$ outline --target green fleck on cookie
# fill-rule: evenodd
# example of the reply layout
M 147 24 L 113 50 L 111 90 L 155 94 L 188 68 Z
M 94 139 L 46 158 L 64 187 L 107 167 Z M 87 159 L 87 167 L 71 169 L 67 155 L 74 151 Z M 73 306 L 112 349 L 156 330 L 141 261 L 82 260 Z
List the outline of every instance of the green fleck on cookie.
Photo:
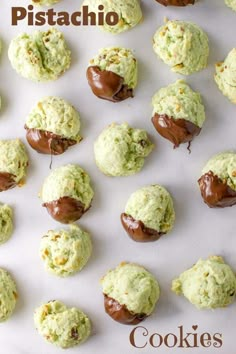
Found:
M 70 67 L 71 61 L 71 53 L 66 44 L 63 34 L 55 28 L 51 28 L 47 31 L 36 31 L 31 34 L 23 33 L 19 35 L 11 41 L 8 52 L 8 56 L 12 66 L 16 71 L 19 74 L 25 78 L 37 82 L 55 80 L 65 72 Z
M 12 278 L 10 274 L 5 270 L 1 268 L 0 269 L 0 322 L 3 322 L 9 319 L 13 312 L 16 304 L 17 296 L 17 292 L 15 283 Z
M 81 6 L 88 6 L 90 11 L 94 12 L 96 15 L 99 12 L 98 7 L 103 5 L 104 18 L 106 18 L 108 12 L 115 12 L 119 17 L 119 22 L 115 25 L 110 25 L 105 22 L 103 26 L 98 26 L 103 30 L 110 33 L 114 34 L 118 34 L 122 32 L 126 31 L 134 27 L 141 22 L 142 18 L 142 11 L 140 5 L 140 0 L 118 0 L 114 1 L 106 0 L 84 0 Z
M 92 249 L 92 245 L 90 235 L 78 227 L 78 226 L 74 224 L 69 227 L 69 229 L 53 230 L 48 231 L 47 234 L 42 237 L 40 247 L 40 256 L 44 263 L 45 269 L 49 272 L 53 274 L 58 276 L 65 277 L 73 274 L 81 270 L 85 266 L 89 259 L 91 255 Z
M 216 69 L 215 80 L 217 85 L 220 90 L 232 103 L 236 104 L 236 48 L 233 48 L 228 55 L 224 61 L 216 64 Z
M 176 279 L 172 283 L 172 290 L 178 295 L 182 294 L 195 306 L 200 309 L 212 309 L 227 306 L 233 302 L 235 298 L 236 286 L 236 277 L 229 265 L 225 264 L 222 257 L 213 256 L 206 260 L 201 259 L 192 267 L 184 272 Z
M 4 204 L 0 205 L 0 245 L 6 242 L 11 236 L 13 232 L 13 212 L 11 207 L 5 204 L 3 205 Z
M 76 345 L 81 344 L 87 340 L 90 335 L 91 331 L 91 324 L 89 318 L 82 311 L 77 308 L 69 308 L 62 303 L 58 301 L 51 301 L 47 303 L 42 305 L 36 309 L 34 315 L 34 319 L 35 325 L 40 335 L 44 337 L 45 340 L 62 348 L 67 348 L 72 347 Z
M 139 172 L 142 168 L 144 164 L 144 159 L 150 154 L 154 147 L 145 130 L 132 128 L 126 123 L 119 125 L 113 123 L 103 130 L 97 139 L 94 144 L 94 148 L 95 160 L 98 167 L 106 176 L 128 176 Z
M 167 23 L 159 28 L 155 34 L 153 40 L 153 48 L 156 54 L 169 66 L 170 66 L 172 71 L 180 74 L 187 75 L 197 72 L 205 68 L 207 65 L 209 53 L 208 37 L 202 29 L 193 23 L 181 21 L 168 21 Z

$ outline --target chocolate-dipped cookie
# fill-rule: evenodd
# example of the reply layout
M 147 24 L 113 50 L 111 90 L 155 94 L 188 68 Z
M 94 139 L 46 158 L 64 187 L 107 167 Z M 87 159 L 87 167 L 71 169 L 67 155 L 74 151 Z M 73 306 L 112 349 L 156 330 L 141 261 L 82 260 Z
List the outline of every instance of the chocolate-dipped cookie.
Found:
M 129 263 L 122 263 L 113 270 L 110 270 L 101 280 L 104 297 L 104 306 L 107 314 L 116 321 L 124 324 L 135 325 L 141 322 L 153 312 L 160 295 L 160 289 L 157 281 L 154 276 L 140 265 Z
M 214 156 L 210 159 L 204 168 L 201 176 L 198 181 L 200 189 L 201 194 L 204 201 L 209 207 L 214 208 L 222 208 L 232 206 L 236 204 L 236 154 L 233 152 L 225 152 Z
M 73 106 L 61 98 L 55 97 L 45 97 L 37 103 L 28 116 L 26 120 L 25 128 L 26 130 L 26 137 L 29 144 L 33 149 L 40 153 L 44 154 L 59 155 L 65 152 L 69 147 L 74 145 L 81 141 L 81 136 L 79 135 L 80 129 L 80 118 L 78 113 Z
M 152 122 L 155 128 L 160 135 L 172 142 L 175 148 L 179 147 L 179 144 L 188 143 L 188 149 L 195 136 L 199 135 L 203 124 L 205 120 L 205 113 L 200 94 L 195 92 L 182 80 L 178 80 L 177 82 L 159 90 L 153 97 L 152 101 L 153 109 L 153 113 Z
M 193 5 L 195 4 L 195 0 L 155 0 L 159 3 L 165 6 L 181 6 L 183 7 L 189 5 Z
M 171 196 L 164 187 L 157 185 L 152 185 L 141 188 L 132 194 L 127 202 L 125 209 L 125 213 L 121 213 L 121 221 L 124 228 L 127 233 L 134 241 L 141 242 L 150 242 L 158 240 L 163 235 L 171 231 L 175 220 L 175 213 Z
M 99 51 L 99 54 L 92 59 L 88 68 L 87 69 L 87 76 L 88 82 L 93 92 L 98 97 L 113 102 L 119 102 L 133 96 L 133 91 L 137 84 L 137 62 L 130 50 L 124 48 L 112 47 L 110 48 L 104 48 Z
M 13 188 L 18 185 L 19 186 L 24 185 L 24 179 L 26 175 L 26 172 L 28 164 L 28 157 L 25 148 L 24 144 L 18 139 L 13 140 L 1 140 L 0 143 L 0 192 Z
M 90 184 L 90 178 L 84 170 L 77 165 L 66 165 L 53 170 L 44 182 L 40 195 L 43 202 L 43 206 L 47 208 L 48 213 L 56 220 L 62 223 L 68 224 L 80 219 L 85 212 L 90 208 L 93 197 L 94 194 Z

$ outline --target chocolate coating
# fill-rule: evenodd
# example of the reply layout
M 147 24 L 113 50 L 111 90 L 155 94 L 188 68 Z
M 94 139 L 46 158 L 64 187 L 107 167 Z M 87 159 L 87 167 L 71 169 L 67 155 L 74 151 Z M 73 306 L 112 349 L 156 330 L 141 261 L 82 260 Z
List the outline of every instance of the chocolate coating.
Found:
M 173 143 L 175 148 L 179 147 L 180 144 L 185 143 L 189 143 L 189 147 L 191 142 L 195 136 L 199 135 L 201 128 L 189 121 L 185 119 L 175 119 L 165 114 L 161 115 L 156 113 L 152 118 L 152 122 L 155 128 L 159 134 Z
M 33 149 L 40 153 L 45 154 L 55 155 L 59 155 L 65 152 L 69 147 L 74 145 L 77 143 L 75 140 L 64 138 L 58 135 L 48 131 L 45 131 L 33 128 L 28 128 L 25 124 L 26 133 L 26 137 L 29 144 Z
M 61 197 L 60 199 L 50 202 L 44 203 L 42 207 L 46 207 L 49 214 L 56 220 L 62 223 L 66 224 L 74 222 L 79 219 L 81 218 L 81 217 L 87 210 L 81 202 L 73 198 L 69 197 Z
M 133 97 L 133 89 L 129 88 L 128 86 L 124 84 L 124 78 L 111 71 L 103 70 L 103 71 L 97 66 L 90 66 L 87 70 L 87 79 L 90 86 L 94 94 L 98 97 L 102 99 L 108 100 L 112 102 L 119 102 L 124 100 L 130 97 Z
M 0 172 L 0 192 L 5 191 L 9 189 L 14 188 L 17 184 L 15 180 L 15 176 L 12 174 L 5 172 Z
M 104 305 L 106 313 L 116 321 L 123 324 L 134 325 L 138 324 L 139 323 L 144 320 L 147 316 L 146 314 L 135 314 L 129 311 L 125 305 L 122 305 L 118 302 L 112 298 L 104 294 Z
M 218 176 L 214 175 L 212 171 L 208 171 L 210 172 L 204 174 L 198 181 L 202 197 L 204 201 L 209 207 L 214 208 L 221 208 L 228 207 L 232 206 L 236 204 L 236 191 L 229 187 L 226 182 L 222 181 Z
M 192 5 L 195 4 L 195 0 L 156 0 L 156 1 L 165 6 L 186 6 L 192 4 Z
M 121 215 L 121 221 L 124 228 L 127 233 L 134 241 L 139 242 L 150 242 L 158 240 L 165 233 L 160 233 L 157 231 L 153 229 L 146 227 L 142 221 L 136 220 L 131 216 L 127 214 L 123 213 Z

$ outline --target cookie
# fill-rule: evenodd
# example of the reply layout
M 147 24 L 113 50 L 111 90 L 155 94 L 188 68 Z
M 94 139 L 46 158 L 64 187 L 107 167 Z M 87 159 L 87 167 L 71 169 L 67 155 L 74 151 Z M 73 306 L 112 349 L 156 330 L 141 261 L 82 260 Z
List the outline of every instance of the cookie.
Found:
M 79 309 L 74 307 L 70 308 L 65 305 L 61 302 L 56 300 L 57 301 L 51 301 L 36 308 L 34 315 L 34 320 L 35 326 L 41 336 L 48 342 L 62 348 L 69 348 L 81 344 L 87 340 L 90 335 L 91 331 L 91 323 L 87 315 Z
M 28 164 L 28 158 L 24 144 L 18 139 L 13 139 L 11 140 L 0 140 L 0 192 L 7 190 L 16 186 L 23 186 Z
M 160 295 L 160 289 L 157 281 L 152 274 L 140 265 L 129 263 L 123 263 L 114 269 L 109 271 L 101 280 L 102 288 L 104 296 L 104 304 L 106 313 L 114 319 L 114 320 L 124 324 L 136 325 L 152 314 Z
M 75 145 L 81 141 L 80 130 L 80 118 L 79 114 L 71 104 L 59 97 L 45 97 L 39 101 L 29 114 L 26 120 L 25 128 L 27 133 L 26 134 L 27 141 L 33 149 L 40 153 L 55 155 L 59 155 L 63 153 L 71 146 Z
M 200 309 L 212 309 L 225 307 L 234 302 L 236 290 L 236 277 L 230 266 L 224 263 L 223 257 L 213 256 L 206 260 L 201 259 L 192 267 L 184 272 L 176 279 L 172 283 L 172 290 L 178 295 L 183 295 L 195 306 Z
M 13 212 L 11 207 L 5 204 L 1 204 L 3 205 L 0 205 L 0 245 L 8 241 L 11 236 L 13 232 Z
M 224 152 L 216 155 L 211 158 L 203 169 L 202 174 L 198 181 L 202 197 L 204 201 L 209 207 L 213 208 L 218 207 L 222 208 L 232 206 L 236 204 L 236 154 L 233 152 Z
M 175 148 L 179 147 L 180 144 L 187 143 L 190 145 L 195 136 L 199 135 L 205 119 L 205 111 L 200 94 L 191 89 L 184 80 L 179 80 L 172 84 L 159 90 L 152 98 L 153 112 L 152 122 L 155 128 L 160 135 L 172 142 Z
M 38 82 L 55 80 L 59 78 L 65 71 L 69 69 L 71 62 L 71 53 L 67 46 L 64 36 L 60 31 L 52 27 L 46 31 L 36 31 L 31 34 L 23 33 L 13 39 L 10 44 L 8 52 L 8 56 L 12 66 L 18 74 L 27 79 Z
M 133 91 L 137 84 L 138 71 L 137 62 L 132 52 L 128 49 L 117 47 L 112 47 L 110 48 L 104 48 L 100 50 L 97 56 L 90 60 L 90 64 L 87 70 L 87 76 L 88 82 L 93 92 L 98 97 L 113 102 L 119 102 L 133 96 Z
M 5 270 L 1 268 L 0 269 L 0 322 L 4 322 L 10 318 L 15 308 L 17 299 L 17 291 L 15 283 L 12 278 L 10 274 Z
M 90 178 L 86 172 L 78 165 L 70 164 L 54 169 L 44 181 L 40 195 L 43 202 L 43 207 L 45 207 L 50 215 L 56 220 L 62 223 L 71 223 L 81 218 L 84 213 L 90 208 L 94 193 L 90 184 Z
M 96 163 L 101 172 L 108 176 L 127 176 L 132 175 L 140 171 L 144 164 L 144 159 L 150 154 L 154 147 L 145 130 L 132 128 L 126 123 L 120 124 L 120 125 L 113 123 L 103 130 L 97 139 L 94 144 L 94 151 Z
M 230 51 L 230 52 L 224 61 L 216 64 L 216 69 L 215 80 L 217 85 L 220 90 L 232 103 L 236 104 L 236 48 L 235 48 Z
M 31 0 L 33 5 L 40 6 L 50 6 L 55 4 L 59 2 L 61 0 Z
M 108 24 L 106 20 L 104 23 L 105 24 L 98 27 L 107 32 L 114 34 L 118 34 L 122 32 L 126 31 L 134 27 L 141 22 L 142 18 L 142 11 L 140 5 L 140 0 L 118 0 L 114 1 L 106 0 L 84 0 L 81 6 L 88 6 L 90 12 L 94 12 L 97 16 L 99 12 L 99 8 L 102 9 L 103 14 L 105 19 L 106 19 L 108 13 L 115 12 L 118 16 L 118 23 L 115 25 Z
M 85 266 L 89 259 L 91 255 L 92 249 L 92 245 L 90 235 L 77 226 L 78 225 L 72 224 L 68 229 L 54 230 L 50 230 L 42 237 L 40 247 L 40 256 L 44 264 L 46 271 L 58 276 L 65 277 L 73 274 L 81 270 Z
M 171 67 L 171 71 L 184 75 L 188 75 L 206 68 L 208 61 L 209 51 L 208 38 L 205 32 L 200 27 L 193 23 L 181 21 L 169 21 L 159 28 L 156 32 L 153 39 L 153 48 L 155 52 L 165 64 Z
M 133 193 L 128 200 L 125 208 L 125 212 L 121 214 L 121 222 L 128 235 L 135 241 L 142 242 L 149 242 L 158 240 L 161 236 L 166 234 L 172 230 L 175 219 L 175 213 L 172 198 L 168 191 L 163 187 L 159 185 L 151 185 L 142 188 Z
M 236 0 L 225 0 L 225 4 L 233 10 L 236 11 Z

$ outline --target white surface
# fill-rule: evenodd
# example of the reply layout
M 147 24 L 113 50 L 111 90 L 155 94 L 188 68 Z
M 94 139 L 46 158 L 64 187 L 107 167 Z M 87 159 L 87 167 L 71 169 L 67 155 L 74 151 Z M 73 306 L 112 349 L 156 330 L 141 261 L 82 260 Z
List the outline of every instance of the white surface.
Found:
M 0 20 L 1 26 L 0 35 L 5 43 L 0 68 L 0 91 L 4 101 L 0 122 L 0 138 L 21 137 L 25 142 L 24 119 L 31 108 L 43 95 L 58 95 L 67 99 L 77 107 L 81 115 L 83 142 L 75 147 L 71 148 L 62 156 L 53 158 L 53 168 L 68 163 L 78 163 L 88 171 L 91 176 L 95 192 L 95 196 L 92 208 L 82 219 L 80 225 L 92 233 L 94 249 L 92 259 L 81 273 L 65 279 L 57 278 L 46 273 L 38 255 L 40 238 L 48 229 L 60 227 L 40 205 L 37 194 L 44 178 L 49 172 L 50 157 L 38 154 L 29 148 L 30 164 L 27 185 L 0 194 L 0 200 L 13 206 L 15 213 L 15 231 L 12 239 L 0 248 L 0 265 L 10 270 L 16 280 L 19 293 L 19 300 L 13 316 L 8 322 L 0 324 L 0 354 L 55 354 L 63 351 L 45 342 L 35 330 L 32 319 L 34 308 L 43 302 L 53 299 L 59 299 L 69 305 L 81 307 L 91 317 L 93 324 L 93 335 L 83 346 L 66 350 L 68 354 L 76 353 L 87 354 L 111 354 L 154 353 L 159 351 L 148 346 L 144 349 L 134 349 L 129 343 L 129 334 L 133 327 L 121 325 L 113 321 L 104 313 L 102 296 L 99 279 L 107 270 L 114 267 L 121 261 L 135 261 L 150 269 L 160 282 L 162 294 L 154 315 L 142 323 L 151 333 L 157 331 L 162 334 L 176 333 L 178 326 L 183 325 L 188 333 L 193 325 L 199 325 L 199 332 L 223 333 L 223 348 L 174 349 L 158 348 L 160 353 L 233 353 L 234 347 L 236 303 L 224 310 L 198 311 L 182 297 L 178 297 L 170 291 L 171 280 L 181 272 L 192 265 L 198 258 L 214 254 L 221 254 L 231 266 L 236 269 L 235 207 L 222 210 L 211 210 L 202 202 L 196 181 L 205 162 L 213 154 L 223 150 L 235 148 L 236 108 L 218 90 L 213 80 L 214 63 L 224 58 L 235 45 L 236 13 L 225 7 L 222 0 L 200 0 L 196 6 L 185 8 L 166 8 L 159 5 L 153 0 L 142 0 L 144 22 L 131 31 L 114 37 L 91 27 L 72 27 L 62 28 L 73 54 L 73 62 L 70 70 L 56 82 L 36 84 L 22 78 L 13 71 L 7 59 L 7 47 L 12 37 L 23 31 L 32 31 L 25 22 L 17 27 L 11 27 L 10 6 L 28 5 L 28 1 L 6 0 L 1 2 Z M 187 78 L 193 89 L 201 91 L 206 106 L 207 120 L 200 136 L 193 142 L 191 156 L 184 145 L 174 152 L 170 143 L 157 135 L 150 121 L 152 109 L 150 103 L 153 93 L 161 87 L 173 82 L 179 77 L 157 58 L 152 50 L 151 40 L 156 28 L 162 24 L 164 16 L 173 19 L 192 20 L 207 31 L 210 41 L 210 59 L 208 69 Z M 93 158 L 93 141 L 102 129 L 113 121 L 119 122 L 128 121 L 131 125 L 147 129 L 157 147 L 147 160 L 142 172 L 132 177 L 114 179 L 103 176 L 96 167 Z M 130 194 L 138 188 L 149 183 L 162 183 L 173 195 L 177 217 L 173 232 L 156 243 L 138 244 L 128 238 L 122 228 L 119 217 Z M 133 49 L 139 61 L 139 85 L 133 98 L 117 105 L 98 99 L 92 95 L 85 78 L 87 62 L 101 46 L 122 45 Z M 58 10 L 75 11 L 80 7 L 81 1 L 65 0 L 54 9 Z

